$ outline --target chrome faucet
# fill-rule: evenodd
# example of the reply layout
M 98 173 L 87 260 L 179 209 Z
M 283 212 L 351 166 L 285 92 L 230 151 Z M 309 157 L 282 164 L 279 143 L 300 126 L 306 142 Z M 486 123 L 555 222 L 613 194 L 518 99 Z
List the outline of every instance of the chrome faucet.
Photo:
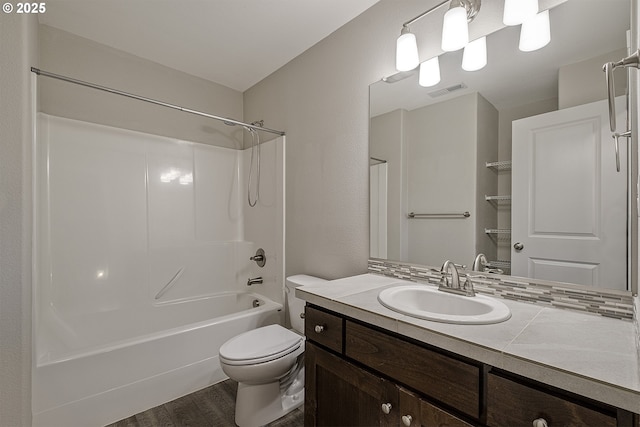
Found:
M 442 279 L 441 287 L 452 289 L 459 289 L 460 285 L 459 280 L 459 275 L 456 267 L 454 263 L 447 259 L 441 267 L 441 272 L 443 276 Z M 451 281 L 449 281 L 448 276 L 450 270 L 451 272 Z
M 485 272 L 485 267 L 488 262 L 486 257 L 483 253 L 479 253 L 476 257 L 473 263 L 472 270 L 475 271 Z
M 261 277 L 257 277 L 253 278 L 249 278 L 247 281 L 247 286 L 250 286 L 256 284 L 262 284 L 263 282 L 263 278 Z
M 462 285 L 456 265 L 447 259 L 441 268 L 442 281 L 438 289 L 441 291 L 467 296 L 475 296 L 475 294 L 472 283 L 469 276 L 467 275 L 466 279 Z M 449 281 L 449 273 L 451 277 Z

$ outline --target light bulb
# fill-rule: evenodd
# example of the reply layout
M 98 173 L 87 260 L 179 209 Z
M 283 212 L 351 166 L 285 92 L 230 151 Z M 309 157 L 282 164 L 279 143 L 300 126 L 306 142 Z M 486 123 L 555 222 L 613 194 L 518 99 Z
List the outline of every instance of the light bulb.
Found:
M 450 9 L 445 13 L 443 23 L 442 42 L 441 46 L 443 51 L 447 52 L 459 50 L 465 46 L 469 41 L 468 30 L 467 13 L 465 8 L 461 6 Z
M 428 87 L 436 85 L 440 82 L 440 75 L 439 60 L 437 56 L 420 64 L 419 77 L 419 85 L 424 87 Z
M 485 67 L 487 63 L 487 54 L 486 37 L 482 37 L 469 43 L 464 49 L 462 63 L 463 70 L 468 71 L 476 71 Z
M 519 50 L 527 52 L 534 51 L 543 47 L 549 43 L 551 38 L 550 31 L 549 11 L 545 10 L 522 24 L 519 45 Z
M 520 25 L 538 13 L 538 0 L 505 0 L 504 8 L 503 21 L 504 24 L 509 26 Z
M 419 63 L 419 59 L 416 38 L 414 34 L 410 32 L 407 27 L 404 27 L 397 41 L 396 52 L 396 69 L 399 71 L 409 71 L 415 69 Z

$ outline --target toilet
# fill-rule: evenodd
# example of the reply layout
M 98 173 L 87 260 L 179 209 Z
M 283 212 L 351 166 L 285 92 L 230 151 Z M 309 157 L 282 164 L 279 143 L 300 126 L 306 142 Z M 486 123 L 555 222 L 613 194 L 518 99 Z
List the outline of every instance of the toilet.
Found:
M 230 378 L 238 382 L 238 387 L 235 412 L 235 423 L 241 427 L 253 427 L 265 425 L 285 415 L 304 403 L 304 365 L 303 361 L 304 343 L 304 301 L 295 297 L 295 287 L 320 284 L 327 280 L 305 275 L 296 275 L 286 278 L 286 296 L 288 307 L 288 316 L 292 329 L 287 329 L 279 325 L 269 325 L 240 334 L 230 339 L 219 348 L 219 359 L 223 372 Z

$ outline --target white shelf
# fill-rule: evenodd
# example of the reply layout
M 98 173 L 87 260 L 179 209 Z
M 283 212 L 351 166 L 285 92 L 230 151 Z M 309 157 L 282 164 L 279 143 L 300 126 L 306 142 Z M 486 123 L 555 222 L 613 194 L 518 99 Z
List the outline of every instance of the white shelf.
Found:
M 488 234 L 506 235 L 510 235 L 511 234 L 511 230 L 509 229 L 491 229 L 485 228 L 485 233 Z
M 493 201 L 500 202 L 498 201 L 506 202 L 510 202 L 511 200 L 511 195 L 492 195 L 494 196 L 485 195 L 485 200 L 488 201 Z
M 512 166 L 512 161 L 510 160 L 505 160 L 507 161 L 503 161 L 487 162 L 485 163 L 486 167 L 497 171 L 507 171 L 511 170 Z

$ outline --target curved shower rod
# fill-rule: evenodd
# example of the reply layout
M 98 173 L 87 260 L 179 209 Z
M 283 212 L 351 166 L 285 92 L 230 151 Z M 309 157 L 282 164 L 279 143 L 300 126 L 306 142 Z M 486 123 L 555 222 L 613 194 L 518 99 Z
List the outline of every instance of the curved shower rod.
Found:
M 145 97 L 99 85 L 83 81 L 31 67 L 31 71 L 37 75 L 56 79 L 75 84 L 115 94 L 166 107 L 201 116 L 221 121 L 227 124 L 239 125 L 248 128 L 260 131 L 264 131 L 282 136 L 284 136 L 285 132 L 258 126 L 260 125 L 246 123 L 232 119 L 219 116 L 187 108 Z

